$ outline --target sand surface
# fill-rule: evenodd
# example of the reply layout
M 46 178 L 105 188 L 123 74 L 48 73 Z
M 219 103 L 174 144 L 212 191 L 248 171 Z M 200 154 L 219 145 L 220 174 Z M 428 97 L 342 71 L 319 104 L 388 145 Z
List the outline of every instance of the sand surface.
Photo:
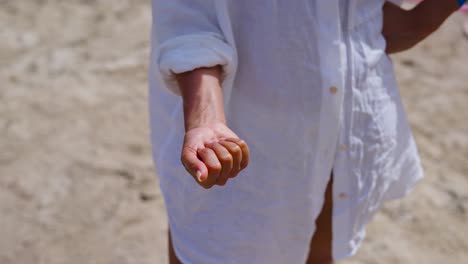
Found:
M 141 0 L 50 0 L 18 1 L 0 0 L 0 264 L 123 264 L 166 263 L 166 236 L 167 220 L 157 178 L 153 169 L 149 139 L 147 105 L 147 81 L 150 21 L 150 2 Z M 388 204 L 369 226 L 367 239 L 356 257 L 343 262 L 348 264 L 371 263 L 385 264 L 402 263 L 448 264 L 466 263 L 468 255 L 468 40 L 463 38 L 458 16 L 453 18 L 437 33 L 413 50 L 394 57 L 402 94 L 424 163 L 426 178 L 407 199 Z

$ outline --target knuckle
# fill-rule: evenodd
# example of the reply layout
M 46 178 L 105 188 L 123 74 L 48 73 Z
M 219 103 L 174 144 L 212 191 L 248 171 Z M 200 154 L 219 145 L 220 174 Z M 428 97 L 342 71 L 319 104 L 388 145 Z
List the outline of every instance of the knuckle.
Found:
M 208 148 L 203 148 L 197 151 L 201 152 L 199 153 L 206 154 L 208 152 Z
M 210 170 L 214 173 L 220 173 L 222 169 L 222 167 L 221 163 L 218 163 L 216 164 L 212 166 L 211 166 Z
M 246 147 L 247 145 L 245 141 L 243 140 L 239 140 L 238 143 L 238 145 L 242 147 Z
M 234 154 L 240 154 L 241 152 L 241 148 L 237 145 L 236 145 L 232 147 L 232 150 Z
M 224 163 L 229 163 L 233 162 L 233 158 L 232 156 L 228 154 L 229 155 L 222 155 L 220 158 L 220 160 Z

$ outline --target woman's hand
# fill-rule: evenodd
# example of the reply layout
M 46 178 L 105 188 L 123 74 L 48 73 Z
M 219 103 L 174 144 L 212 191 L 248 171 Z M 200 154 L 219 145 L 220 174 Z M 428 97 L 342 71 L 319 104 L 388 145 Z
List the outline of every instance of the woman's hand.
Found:
M 182 163 L 186 169 L 196 180 L 202 187 L 209 189 L 215 185 L 224 186 L 230 178 L 236 177 L 240 171 L 247 167 L 249 160 L 249 150 L 247 144 L 234 133 L 222 122 L 208 124 L 200 127 L 196 127 L 186 131 L 181 157 Z
M 196 69 L 192 71 L 176 75 L 183 99 L 185 130 L 185 134 L 181 158 L 182 163 L 186 169 L 202 187 L 208 189 L 216 185 L 224 186 L 229 179 L 234 177 L 249 164 L 249 150 L 247 144 L 226 126 L 222 96 L 221 80 L 222 70 L 220 66 L 215 67 Z

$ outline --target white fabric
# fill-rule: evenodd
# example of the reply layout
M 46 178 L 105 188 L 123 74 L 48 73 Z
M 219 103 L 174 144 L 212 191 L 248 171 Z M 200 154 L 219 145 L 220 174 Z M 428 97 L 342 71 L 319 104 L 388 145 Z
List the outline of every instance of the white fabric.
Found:
M 395 4 L 401 6 L 405 0 L 387 0 L 387 1 Z
M 333 256 L 338 259 L 355 254 L 364 236 L 366 225 L 384 201 L 404 196 L 423 175 L 415 144 L 400 98 L 391 61 L 385 53 L 385 41 L 381 33 L 383 0 L 331 0 L 323 1 L 299 0 L 295 1 L 283 0 L 255 1 L 247 0 L 153 0 L 154 18 L 150 82 L 150 105 L 153 151 L 167 210 L 176 253 L 183 263 L 304 263 L 308 253 L 310 240 L 315 230 L 314 222 L 322 207 L 324 193 L 332 169 L 334 174 L 333 199 Z M 181 98 L 172 80 L 172 74 L 215 64 L 223 65 L 226 76 L 223 89 L 228 126 L 250 145 L 251 160 L 248 168 L 226 186 L 206 190 L 198 186 L 180 164 L 180 154 L 184 130 Z

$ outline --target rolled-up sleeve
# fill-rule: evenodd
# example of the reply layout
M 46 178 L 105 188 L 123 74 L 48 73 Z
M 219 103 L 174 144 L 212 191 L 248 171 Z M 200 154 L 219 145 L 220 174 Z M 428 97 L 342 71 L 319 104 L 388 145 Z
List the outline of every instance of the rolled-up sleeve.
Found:
M 153 0 L 153 47 L 155 54 L 154 58 L 156 69 L 164 86 L 174 93 L 179 95 L 181 94 L 173 75 L 193 70 L 197 68 L 208 67 L 219 65 L 223 67 L 225 79 L 230 75 L 233 75 L 235 71 L 235 53 L 234 49 L 226 40 L 219 23 L 219 15 L 217 11 L 215 0 Z

